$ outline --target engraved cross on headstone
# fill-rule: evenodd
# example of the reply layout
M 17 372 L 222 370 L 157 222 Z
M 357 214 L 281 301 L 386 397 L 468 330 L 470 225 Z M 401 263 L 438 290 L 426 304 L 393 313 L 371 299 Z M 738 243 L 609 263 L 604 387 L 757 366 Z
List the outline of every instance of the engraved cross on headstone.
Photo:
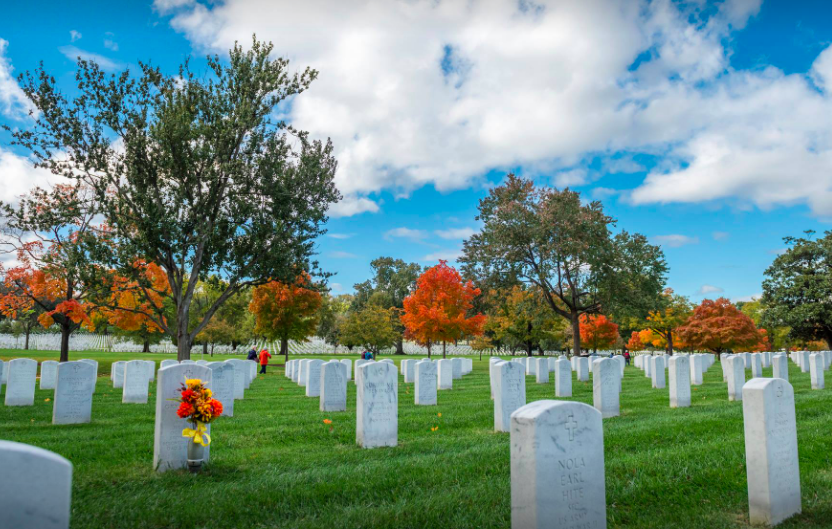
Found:
M 574 442 L 575 431 L 578 427 L 578 423 L 574 420 L 574 416 L 575 415 L 571 414 L 567 417 L 566 428 L 569 433 L 569 440 Z

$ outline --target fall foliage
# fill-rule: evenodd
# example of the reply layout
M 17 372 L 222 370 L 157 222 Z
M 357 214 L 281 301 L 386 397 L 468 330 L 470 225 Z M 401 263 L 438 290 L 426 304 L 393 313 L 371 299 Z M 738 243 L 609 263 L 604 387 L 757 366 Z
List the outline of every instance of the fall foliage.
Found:
M 664 290 L 661 300 L 661 307 L 657 310 L 650 312 L 647 318 L 647 326 L 656 335 L 648 341 L 656 347 L 664 347 L 668 353 L 672 355 L 675 347 L 682 347 L 678 335 L 678 328 L 685 324 L 692 312 L 691 304 L 686 297 L 675 294 L 670 288 Z
M 595 351 L 599 349 L 604 349 L 613 346 L 618 338 L 618 325 L 609 320 L 605 315 L 592 315 L 582 314 L 580 320 L 580 334 L 582 343 L 586 348 Z
M 767 343 L 765 332 L 757 329 L 753 321 L 726 298 L 720 298 L 716 300 L 703 300 L 701 304 L 695 308 L 687 323 L 678 329 L 679 336 L 687 342 L 689 346 L 699 349 L 710 350 L 718 355 L 727 350 L 758 350 L 765 347 Z
M 631 351 L 638 351 L 644 349 L 644 345 L 640 338 L 638 331 L 633 331 L 629 340 L 626 345 L 627 349 Z
M 255 316 L 255 332 L 271 339 L 279 339 L 281 343 L 281 352 L 288 360 L 288 340 L 302 341 L 315 334 L 317 326 L 317 312 L 322 303 L 321 294 L 311 288 L 311 278 L 306 274 L 301 274 L 292 285 L 274 281 L 253 288 L 249 309 Z
M 447 265 L 446 261 L 440 261 L 440 264 L 426 270 L 418 279 L 416 290 L 403 301 L 404 313 L 401 318 L 406 330 L 406 336 L 426 345 L 430 356 L 432 344 L 454 342 L 466 336 L 476 336 L 482 334 L 485 318 L 481 313 L 470 317 L 466 316 L 473 306 L 473 298 L 481 293 L 470 281 L 464 283 L 457 270 Z

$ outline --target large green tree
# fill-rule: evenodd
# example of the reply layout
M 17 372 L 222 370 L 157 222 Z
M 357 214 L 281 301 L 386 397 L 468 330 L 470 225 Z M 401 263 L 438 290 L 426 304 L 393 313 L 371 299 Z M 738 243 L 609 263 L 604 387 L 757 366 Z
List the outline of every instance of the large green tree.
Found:
M 244 289 L 273 280 L 292 282 L 303 271 L 315 273 L 313 241 L 322 233 L 328 207 L 340 197 L 333 180 L 336 164 L 331 143 L 311 140 L 308 134 L 275 119 L 282 107 L 309 87 L 318 74 L 313 69 L 291 74 L 288 59 L 272 58 L 272 45 L 254 40 L 249 51 L 236 44 L 224 61 L 217 56 L 207 57 L 208 72 L 192 73 L 186 61 L 175 75 L 165 75 L 159 68 L 142 63 L 137 74 L 129 71 L 107 76 L 96 63 L 78 58 L 77 95 L 71 98 L 61 93 L 54 78 L 43 68 L 21 76 L 21 86 L 38 111 L 32 130 L 11 131 L 15 144 L 28 149 L 40 166 L 91 188 L 115 242 L 106 264 L 141 282 L 132 264 L 138 257 L 158 264 L 166 273 L 171 290 L 162 294 L 170 299 L 176 311 L 175 328 L 157 313 L 148 314 L 177 343 L 179 360 L 189 359 L 192 342 L 228 299 Z M 195 285 L 212 274 L 221 277 L 228 284 L 194 327 L 188 327 Z
M 788 247 L 784 253 L 776 257 L 770 267 L 766 269 L 763 284 L 763 296 L 761 300 L 764 307 L 761 322 L 767 328 L 790 327 L 789 337 L 800 340 L 824 340 L 832 348 L 832 231 L 825 232 L 823 238 L 815 238 L 813 231 L 807 231 L 805 237 L 789 237 L 783 238 Z
M 667 267 L 661 250 L 649 244 L 643 236 L 624 232 L 614 237 L 610 230 L 615 221 L 604 213 L 601 203 L 597 201 L 582 203 L 578 192 L 537 186 L 531 181 L 509 174 L 503 184 L 494 188 L 480 201 L 478 218 L 484 227 L 464 243 L 464 254 L 461 260 L 467 270 L 478 276 L 500 276 L 519 279 L 540 289 L 545 301 L 554 312 L 569 321 L 572 327 L 573 354 L 581 353 L 579 317 L 583 314 L 599 313 L 602 308 L 619 313 L 629 304 L 649 306 L 649 300 L 658 298 L 663 287 Z

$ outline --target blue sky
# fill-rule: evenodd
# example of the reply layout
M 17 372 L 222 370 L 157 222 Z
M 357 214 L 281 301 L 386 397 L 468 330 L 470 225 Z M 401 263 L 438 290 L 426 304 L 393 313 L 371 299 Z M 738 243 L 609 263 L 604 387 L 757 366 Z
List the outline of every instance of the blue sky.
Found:
M 825 89 L 832 84 L 832 7 L 822 1 L 628 2 L 601 0 L 567 4 L 552 2 L 373 2 L 291 2 L 160 0 L 154 2 L 7 4 L 0 25 L 0 123 L 25 128 L 24 105 L 10 75 L 35 68 L 40 60 L 68 89 L 72 87 L 75 54 L 95 57 L 113 71 L 148 60 L 171 73 L 189 55 L 198 70 L 206 53 L 223 53 L 236 38 L 246 43 L 254 33 L 275 43 L 277 53 L 289 57 L 298 68 L 309 64 L 322 72 L 318 81 L 290 106 L 289 120 L 317 136 L 332 137 L 339 157 L 338 184 L 345 196 L 318 245 L 323 268 L 334 273 L 333 290 L 347 292 L 370 275 L 369 261 L 383 254 L 427 265 L 458 256 L 462 239 L 474 230 L 477 201 L 510 170 L 533 178 L 542 185 L 570 186 L 603 203 L 620 228 L 643 233 L 663 247 L 670 265 L 669 286 L 697 301 L 705 297 L 749 298 L 760 293 L 764 269 L 784 246 L 781 238 L 807 230 L 826 231 L 832 214 L 832 102 Z M 0 200 L 6 200 L 47 177 L 26 168 L 24 153 L 8 146 L 8 136 L 0 132 Z

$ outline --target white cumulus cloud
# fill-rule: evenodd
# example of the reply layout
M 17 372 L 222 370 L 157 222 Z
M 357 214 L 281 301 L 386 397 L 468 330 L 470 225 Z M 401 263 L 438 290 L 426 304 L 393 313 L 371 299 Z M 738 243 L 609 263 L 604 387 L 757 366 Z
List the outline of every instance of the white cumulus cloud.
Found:
M 670 234 L 668 235 L 659 235 L 651 237 L 650 240 L 655 243 L 664 246 L 674 248 L 691 244 L 695 244 L 699 242 L 698 237 L 692 237 L 680 234 Z
M 435 230 L 436 235 L 443 239 L 452 240 L 463 239 L 467 239 L 477 232 L 473 228 L 467 227 L 461 228 L 453 228 L 442 230 Z

